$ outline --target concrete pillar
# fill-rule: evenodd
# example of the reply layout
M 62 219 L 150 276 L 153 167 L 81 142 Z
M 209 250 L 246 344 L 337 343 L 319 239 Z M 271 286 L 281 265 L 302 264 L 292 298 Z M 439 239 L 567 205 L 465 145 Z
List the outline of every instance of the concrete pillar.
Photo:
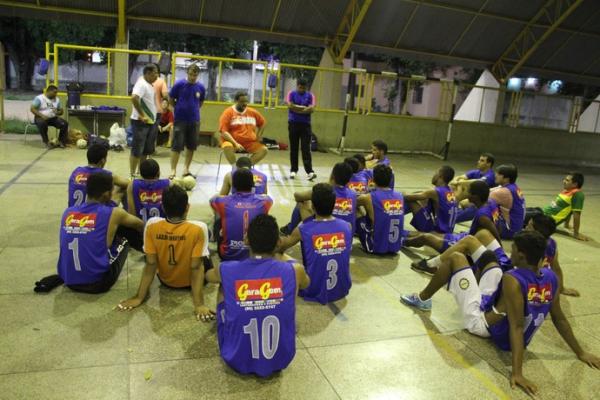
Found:
M 311 90 L 317 98 L 317 108 L 338 109 L 343 108 L 342 94 L 343 74 L 341 73 L 318 71 L 311 87 Z M 328 50 L 324 49 L 322 57 L 319 66 L 326 68 L 330 68 L 343 69 L 343 64 L 336 64 Z
M 113 53 L 113 62 L 112 77 L 114 90 L 110 92 L 116 95 L 125 96 L 129 95 L 129 77 L 130 73 L 129 68 L 129 53 Z M 123 43 L 115 42 L 115 48 L 122 49 L 128 49 L 129 33 L 127 29 L 125 40 Z

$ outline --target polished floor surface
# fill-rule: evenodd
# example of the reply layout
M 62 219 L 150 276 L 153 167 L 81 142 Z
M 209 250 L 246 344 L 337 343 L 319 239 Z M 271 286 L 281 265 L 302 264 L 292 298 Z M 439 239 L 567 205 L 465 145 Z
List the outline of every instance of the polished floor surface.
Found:
M 58 224 L 67 199 L 67 178 L 74 167 L 85 164 L 85 152 L 77 149 L 45 151 L 37 138 L 24 143 L 20 136 L 0 136 L 0 284 L 0 399 L 420 399 L 461 399 L 526 398 L 524 393 L 509 386 L 510 354 L 495 349 L 490 342 L 461 331 L 458 310 L 450 294 L 443 290 L 435 296 L 433 312 L 426 314 L 407 308 L 398 301 L 400 294 L 416 291 L 425 285 L 428 278 L 409 269 L 410 259 L 426 252 L 420 249 L 382 258 L 364 255 L 355 241 L 351 266 L 353 286 L 348 298 L 325 307 L 297 300 L 297 354 L 288 369 L 268 379 L 239 375 L 224 365 L 219 356 L 215 325 L 197 322 L 193 316 L 189 292 L 163 289 L 155 279 L 148 302 L 130 313 L 115 312 L 114 305 L 136 292 L 143 267 L 143 255 L 132 250 L 120 279 L 109 293 L 94 296 L 76 293 L 61 287 L 46 295 L 33 294 L 33 282 L 55 271 L 58 252 Z M 540 399 L 593 399 L 600 393 L 600 373 L 578 361 L 548 319 L 537 334 L 525 355 L 524 373 L 540 387 Z M 600 355 L 600 246 L 598 241 L 582 242 L 557 234 L 566 285 L 580 290 L 581 298 L 562 296 L 561 303 L 583 347 Z M 286 179 L 288 152 L 272 151 L 261 168 L 270 178 L 269 190 L 275 202 L 272 212 L 280 222 L 286 221 L 293 206 L 293 191 L 310 186 L 302 172 L 294 182 Z M 218 150 L 202 146 L 195 156 L 192 171 L 198 174 L 198 184 L 191 195 L 190 218 L 209 221 L 211 213 L 206 200 L 215 193 Z M 527 164 L 520 169 L 519 183 L 530 206 L 548 203 L 559 190 L 565 169 Z M 397 188 L 410 191 L 428 187 L 433 170 L 442 162 L 426 156 L 392 156 Z M 586 199 L 582 231 L 600 241 L 600 176 L 586 171 Z M 319 180 L 325 180 L 332 165 L 341 158 L 335 155 L 318 153 L 313 156 Z M 110 152 L 107 167 L 119 175 L 127 176 L 127 154 Z M 168 150 L 160 149 L 157 157 L 164 175 L 168 172 Z M 209 305 L 215 305 L 216 288 L 209 284 L 206 296 Z M 468 159 L 452 163 L 459 172 L 471 167 Z M 297 247 L 289 254 L 299 256 Z

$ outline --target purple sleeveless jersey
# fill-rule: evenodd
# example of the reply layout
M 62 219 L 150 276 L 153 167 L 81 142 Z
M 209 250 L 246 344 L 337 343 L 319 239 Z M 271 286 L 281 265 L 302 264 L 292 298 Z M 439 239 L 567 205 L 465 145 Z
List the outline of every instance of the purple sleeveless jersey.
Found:
M 88 176 L 94 173 L 106 173 L 112 176 L 112 172 L 99 167 L 83 166 L 75 169 L 70 176 L 68 186 L 68 207 L 78 206 L 85 203 L 87 195 L 86 185 Z
M 348 184 L 348 188 L 352 190 L 359 195 L 362 194 L 367 193 L 368 189 L 369 179 L 369 174 L 367 170 L 362 170 L 352 175 L 352 176 Z
M 263 173 L 253 168 L 250 169 L 253 175 L 254 184 L 253 193 L 258 194 L 265 194 L 268 180 L 267 176 Z M 237 191 L 232 184 L 231 191 L 232 194 L 236 193 Z M 232 179 L 234 173 L 236 170 L 235 165 L 231 172 Z
M 433 212 L 435 213 L 434 226 L 434 231 L 441 233 L 452 233 L 456 223 L 457 212 L 458 212 L 456 199 L 453 191 L 447 186 L 435 187 L 438 197 L 438 206 L 437 210 L 432 207 Z
M 542 268 L 537 276 L 532 270 L 521 268 L 515 268 L 505 273 L 512 275 L 519 283 L 524 301 L 524 343 L 525 347 L 529 344 L 535 333 L 544 321 L 551 308 L 553 299 L 557 294 L 558 284 L 556 276 L 553 271 L 547 268 Z M 488 328 L 494 343 L 502 350 L 510 350 L 510 331 L 508 317 L 504 319 Z
M 474 169 L 469 171 L 464 175 L 469 179 L 477 179 L 482 180 L 491 188 L 496 186 L 495 179 L 495 173 L 493 169 L 489 169 L 486 173 L 482 173 L 479 169 Z
M 251 258 L 241 261 L 229 261 L 221 263 L 220 271 L 224 301 L 217 306 L 217 329 L 220 352 L 223 359 L 230 367 L 242 374 L 254 373 L 262 377 L 268 376 L 288 366 L 295 355 L 295 313 L 296 279 L 294 268 L 291 263 L 279 261 L 270 258 L 262 259 Z
M 404 221 L 404 200 L 401 193 L 390 190 L 377 189 L 370 194 L 374 212 L 374 221 L 372 224 L 369 218 L 365 218 L 361 223 L 361 227 L 357 231 L 363 247 L 367 252 L 378 254 L 397 253 L 402 246 L 403 241 Z
M 332 215 L 347 222 L 352 226 L 352 233 L 353 235 L 355 230 L 357 201 L 357 196 L 355 192 L 347 187 L 341 187 L 336 185 L 334 188 L 336 199 L 334 209 Z
M 509 239 L 513 237 L 517 233 L 523 229 L 524 221 L 525 217 L 526 205 L 524 196 L 520 188 L 515 184 L 509 184 L 505 186 L 511 193 L 513 202 L 509 214 L 509 223 L 510 229 L 502 233 L 502 237 Z
M 146 223 L 149 218 L 156 217 L 161 217 L 166 218 L 162 207 L 162 195 L 164 190 L 169 187 L 170 181 L 166 179 L 153 180 L 149 181 L 141 179 L 136 179 L 133 181 L 132 192 L 136 215 Z
M 479 218 L 484 216 L 489 218 L 496 227 L 496 228 L 500 233 L 501 226 L 500 211 L 498 206 L 495 200 L 489 199 L 486 204 L 485 204 L 476 211 L 476 215 L 472 222 L 469 232 L 469 234 L 474 235 L 478 231 L 480 226 L 479 222 Z
M 557 245 L 555 240 L 553 238 L 549 238 L 547 244 L 546 250 L 545 251 L 543 263 L 543 267 L 550 268 L 551 268 L 553 262 L 556 256 L 557 249 Z
M 66 285 L 88 284 L 99 281 L 108 270 L 110 265 L 110 250 L 106 244 L 108 228 L 113 209 L 112 207 L 97 203 L 84 203 L 83 205 L 70 207 L 65 210 L 61 219 L 60 238 L 60 252 L 57 267 L 58 273 Z
M 336 218 L 329 220 L 318 220 L 311 218 L 304 221 L 299 227 L 301 238 L 301 245 L 304 265 L 311 281 L 310 286 L 299 293 L 305 300 L 316 301 L 323 304 L 341 299 L 347 295 L 352 285 L 349 266 L 353 235 L 350 226 L 346 221 Z

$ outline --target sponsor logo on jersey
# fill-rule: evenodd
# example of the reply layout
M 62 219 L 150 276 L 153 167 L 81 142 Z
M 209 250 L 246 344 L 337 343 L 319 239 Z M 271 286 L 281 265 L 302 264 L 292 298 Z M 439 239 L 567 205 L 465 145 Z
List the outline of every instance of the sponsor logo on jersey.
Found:
M 75 183 L 80 185 L 85 184 L 86 184 L 89 174 L 89 173 L 82 172 L 77 174 L 74 179 Z
M 546 304 L 552 301 L 552 287 L 550 283 L 547 283 L 543 285 L 539 285 L 532 283 L 528 284 L 527 300 L 528 302 L 538 304 Z
M 387 214 L 394 215 L 402 215 L 403 213 L 403 201 L 400 199 L 386 199 L 382 200 L 382 206 L 384 210 Z
M 95 229 L 97 214 L 93 213 L 85 214 L 87 213 L 74 212 L 70 212 L 66 217 L 64 221 L 64 229 L 69 233 L 86 233 L 94 230 Z
M 364 182 L 363 182 L 357 181 L 359 182 L 349 182 L 347 186 L 350 189 L 358 193 L 362 193 L 366 192 L 366 186 Z
M 496 207 L 492 210 L 491 215 L 492 221 L 495 223 L 499 220 L 500 216 L 500 212 L 498 207 Z
M 261 176 L 257 174 L 253 174 L 253 178 L 255 186 L 259 186 L 263 185 L 263 180 L 262 176 Z
M 338 254 L 346 250 L 346 240 L 345 236 L 343 232 L 335 232 L 337 233 L 325 234 L 321 234 L 313 235 L 312 238 L 313 248 L 315 252 L 321 255 L 331 255 Z
M 523 195 L 522 191 L 518 186 L 516 189 L 516 193 L 519 198 L 522 199 L 523 199 Z
M 240 302 L 261 300 L 278 299 L 284 296 L 281 278 L 275 277 L 276 278 L 248 280 L 235 280 L 235 295 L 236 301 Z
M 336 198 L 333 214 L 340 215 L 349 215 L 352 213 L 353 205 L 352 199 L 348 198 Z
M 251 125 L 256 126 L 256 120 L 254 117 L 246 116 L 233 116 L 231 120 L 230 125 Z
M 158 203 L 162 201 L 162 190 L 153 190 L 155 191 L 147 190 L 140 190 L 139 195 L 139 199 L 142 204 L 154 204 Z
M 454 192 L 450 191 L 446 193 L 446 201 L 450 203 L 455 202 L 456 200 L 456 198 Z

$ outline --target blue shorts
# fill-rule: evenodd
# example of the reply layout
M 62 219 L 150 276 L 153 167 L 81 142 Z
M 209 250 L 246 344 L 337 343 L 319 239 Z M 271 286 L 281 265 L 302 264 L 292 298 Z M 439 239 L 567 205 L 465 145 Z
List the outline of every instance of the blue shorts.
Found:
M 455 244 L 462 239 L 469 235 L 469 233 L 467 232 L 462 232 L 460 233 L 454 233 L 446 234 L 444 235 L 443 244 L 442 248 L 440 252 L 441 253 L 448 249 L 451 246 Z
M 433 231 L 435 227 L 434 220 L 434 216 L 427 207 L 422 207 L 417 213 L 413 213 L 413 217 L 411 221 L 411 225 L 419 232 L 429 232 Z

